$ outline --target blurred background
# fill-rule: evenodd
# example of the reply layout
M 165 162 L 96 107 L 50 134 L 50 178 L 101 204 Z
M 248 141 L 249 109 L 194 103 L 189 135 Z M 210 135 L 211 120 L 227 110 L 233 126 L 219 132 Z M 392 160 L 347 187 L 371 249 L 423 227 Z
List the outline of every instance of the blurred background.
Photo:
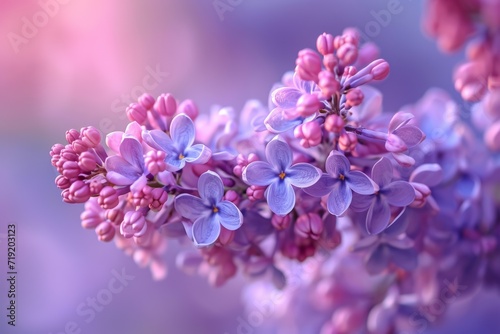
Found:
M 8 224 L 17 224 L 17 320 L 15 329 L 6 325 L 6 260 L 5 239 L 0 239 L 0 295 L 1 312 L 0 333 L 152 333 L 237 333 L 238 317 L 245 317 L 240 294 L 246 278 L 238 277 L 222 288 L 211 288 L 204 278 L 186 276 L 174 267 L 175 244 L 170 244 L 166 255 L 169 268 L 168 278 L 160 282 L 153 281 L 148 270 L 139 269 L 132 260 L 113 245 L 98 242 L 95 233 L 81 228 L 79 217 L 84 205 L 64 205 L 54 182 L 57 173 L 50 163 L 49 150 L 54 143 L 63 142 L 66 129 L 93 125 L 105 132 L 123 129 L 127 122 L 124 115 L 125 107 L 144 91 L 156 96 L 167 91 L 179 99 L 192 98 L 204 113 L 214 104 L 240 109 L 248 98 L 256 98 L 266 103 L 269 90 L 285 71 L 293 70 L 297 52 L 304 47 L 314 48 L 316 37 L 323 32 L 338 34 L 347 26 L 357 27 L 380 47 L 382 57 L 391 63 L 391 75 L 379 88 L 384 94 L 384 109 L 396 112 L 401 105 L 416 102 L 431 85 L 443 88 L 458 100 L 458 96 L 452 89 L 451 72 L 463 55 L 442 55 L 434 42 L 422 35 L 421 29 L 422 1 L 400 0 L 401 11 L 382 24 L 377 22 L 373 13 L 388 7 L 389 0 L 326 1 L 322 0 L 142 0 L 46 0 L 36 1 L 2 0 L 0 7 L 0 135 L 1 163 L 0 238 L 6 233 Z M 430 333 L 494 333 L 500 322 L 496 315 L 500 302 L 496 293 L 481 292 L 478 296 L 452 305 L 462 317 L 448 317 Z M 115 272 L 124 272 L 134 278 L 87 322 L 77 314 L 78 307 L 107 287 Z

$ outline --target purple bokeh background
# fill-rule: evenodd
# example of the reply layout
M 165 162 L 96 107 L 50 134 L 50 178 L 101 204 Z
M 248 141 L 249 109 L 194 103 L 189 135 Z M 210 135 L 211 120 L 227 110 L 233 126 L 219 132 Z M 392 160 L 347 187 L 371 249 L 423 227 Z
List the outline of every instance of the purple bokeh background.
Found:
M 149 68 L 159 67 L 166 74 L 148 92 L 156 96 L 163 92 L 172 92 L 178 99 L 193 98 L 204 113 L 214 104 L 241 108 L 247 99 L 256 98 L 266 103 L 269 90 L 285 71 L 293 69 L 297 51 L 305 47 L 314 47 L 315 37 L 324 31 L 339 35 L 344 27 L 355 26 L 366 32 L 367 22 L 376 21 L 372 13 L 387 8 L 389 0 L 326 1 L 322 0 L 244 0 L 220 19 L 211 0 L 108 0 L 70 1 L 54 10 L 54 16 L 16 53 L 7 37 L 10 32 L 21 34 L 23 16 L 30 20 L 41 8 L 37 1 L 4 0 L 0 7 L 0 79 L 1 117 L 0 128 L 1 168 L 0 234 L 7 232 L 7 224 L 17 223 L 18 310 L 16 328 L 6 326 L 6 281 L 0 278 L 0 333 L 61 333 L 68 322 L 75 321 L 84 333 L 237 333 L 238 317 L 245 317 L 240 295 L 241 288 L 247 279 L 238 277 L 222 288 L 211 288 L 203 278 L 187 276 L 174 267 L 174 258 L 178 244 L 170 243 L 167 252 L 169 275 L 164 281 L 154 283 L 148 270 L 139 269 L 134 262 L 111 244 L 98 243 L 94 232 L 81 229 L 79 218 L 83 205 L 64 205 L 53 181 L 57 173 L 50 163 L 48 152 L 53 143 L 63 141 L 65 130 L 93 124 L 109 131 L 123 128 L 127 122 L 116 110 L 137 86 L 141 86 Z M 403 105 L 418 100 L 430 86 L 445 88 L 458 101 L 458 95 L 452 89 L 451 74 L 462 55 L 441 55 L 433 41 L 423 36 L 420 27 L 423 5 L 421 1 L 400 0 L 401 13 L 393 16 L 372 39 L 381 48 L 381 56 L 391 63 L 391 75 L 379 88 L 384 94 L 384 110 L 395 111 Z M 500 304 L 497 292 L 488 291 L 450 306 L 452 311 L 432 333 L 496 333 L 500 322 L 497 315 Z M 108 286 L 113 269 L 136 277 L 90 322 L 75 313 L 78 305 Z M 1 240 L 0 265 L 2 278 L 6 270 L 5 242 Z

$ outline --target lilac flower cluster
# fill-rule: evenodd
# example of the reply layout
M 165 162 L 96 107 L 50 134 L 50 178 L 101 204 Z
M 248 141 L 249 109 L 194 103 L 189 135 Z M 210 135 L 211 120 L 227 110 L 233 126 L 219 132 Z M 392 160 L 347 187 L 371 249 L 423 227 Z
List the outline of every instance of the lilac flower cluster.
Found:
M 442 91 L 430 90 L 418 104 L 404 107 L 394 114 L 382 112 L 382 93 L 367 84 L 387 78 L 390 64 L 376 56 L 373 48 L 360 45 L 360 34 L 354 29 L 346 29 L 341 36 L 323 34 L 318 37 L 315 50 L 305 49 L 299 52 L 294 73 L 286 74 L 271 90 L 268 107 L 251 99 L 239 114 L 230 108 L 214 109 L 210 115 L 200 114 L 192 100 L 179 101 L 167 93 L 156 98 L 145 94 L 127 108 L 126 113 L 130 121 L 125 131 L 107 134 L 104 148 L 99 131 L 92 127 L 66 131 L 67 145 L 55 144 L 51 150 L 52 163 L 61 174 L 55 179 L 66 203 L 86 203 L 81 218 L 83 227 L 95 230 L 100 241 L 113 241 L 141 266 L 149 266 L 155 279 L 162 279 L 168 271 L 161 258 L 168 240 L 191 240 L 194 248 L 177 255 L 177 266 L 187 272 L 204 274 L 213 285 L 222 285 L 239 271 L 251 276 L 269 276 L 276 288 L 283 288 L 295 262 L 313 263 L 296 288 L 285 290 L 284 314 L 306 332 L 341 333 L 384 333 L 405 331 L 422 313 L 446 286 L 454 294 L 470 291 L 479 284 L 496 284 L 500 281 L 498 208 L 500 203 L 499 182 L 500 160 L 490 152 L 499 146 L 498 131 L 492 136 L 487 129 L 484 142 L 480 131 L 490 126 L 483 116 L 498 113 L 492 93 L 476 106 L 477 129 L 460 119 L 457 105 Z M 323 315 L 316 322 L 306 319 L 312 312 Z

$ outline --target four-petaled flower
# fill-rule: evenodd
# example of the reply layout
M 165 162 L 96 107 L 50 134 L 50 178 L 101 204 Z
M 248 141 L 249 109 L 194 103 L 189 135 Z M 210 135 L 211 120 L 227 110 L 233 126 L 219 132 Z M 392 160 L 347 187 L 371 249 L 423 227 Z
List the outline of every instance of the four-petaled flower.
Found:
M 372 169 L 372 180 L 379 186 L 379 190 L 371 195 L 359 195 L 353 192 L 353 199 L 351 207 L 354 211 L 362 212 L 368 210 L 366 218 L 366 227 L 369 234 L 378 234 L 387 228 L 390 224 L 395 222 L 400 217 L 403 212 L 405 207 L 411 204 L 415 199 L 415 190 L 407 181 L 397 181 L 391 182 L 393 177 L 393 168 L 389 159 L 383 157 L 375 163 Z M 391 212 L 391 207 L 404 208 L 396 212 Z M 391 219 L 395 215 L 397 216 Z
M 198 190 L 200 198 L 189 194 L 182 194 L 176 197 L 174 204 L 176 211 L 182 216 L 194 222 L 192 228 L 192 235 L 195 243 L 199 246 L 207 246 L 213 244 L 219 236 L 221 231 L 221 225 L 229 230 L 236 230 L 243 224 L 243 218 L 242 214 L 235 204 L 226 200 L 222 200 L 224 193 L 224 189 L 222 181 L 218 174 L 211 171 L 207 171 L 201 175 L 198 181 Z
M 285 215 L 292 211 L 295 205 L 295 192 L 292 186 L 300 188 L 305 188 L 311 186 L 318 181 L 321 175 L 321 170 L 307 163 L 298 163 L 292 166 L 292 151 L 288 144 L 276 137 L 266 145 L 266 157 L 268 162 L 260 161 L 256 161 L 249 164 L 245 169 L 242 176 L 244 181 L 250 185 L 261 186 L 268 186 L 265 193 L 269 207 L 276 214 L 281 215 Z
M 172 171 L 177 171 L 183 168 L 186 163 L 201 164 L 205 163 L 211 158 L 211 150 L 202 144 L 193 144 L 195 137 L 195 127 L 193 121 L 186 114 L 178 114 L 172 121 L 170 127 L 170 136 L 160 130 L 156 130 L 144 131 L 142 135 L 143 139 L 149 146 L 167 153 L 165 160 L 167 166 L 167 170 Z
M 143 150 L 142 145 L 137 138 L 129 135 L 124 135 L 119 147 L 119 151 L 120 155 L 111 156 L 106 159 L 105 163 L 105 167 L 107 171 L 106 177 L 111 183 L 122 186 L 131 185 L 133 188 L 134 183 L 143 183 L 147 179 L 145 175 L 149 173 L 146 168 L 144 163 Z
M 312 186 L 304 189 L 305 192 L 312 196 L 321 197 L 328 195 L 327 204 L 328 211 L 332 214 L 338 216 L 342 215 L 349 207 L 352 201 L 352 191 L 360 194 L 367 195 L 374 194 L 375 190 L 374 184 L 367 175 L 359 171 L 350 171 L 350 161 L 341 153 L 337 151 L 332 151 L 326 161 L 325 167 L 326 171 L 317 182 Z

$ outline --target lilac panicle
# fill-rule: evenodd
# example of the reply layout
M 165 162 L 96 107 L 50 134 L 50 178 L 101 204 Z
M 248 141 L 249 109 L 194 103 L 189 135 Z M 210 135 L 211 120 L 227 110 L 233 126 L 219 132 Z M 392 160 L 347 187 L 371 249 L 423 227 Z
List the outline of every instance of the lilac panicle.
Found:
M 174 202 L 176 211 L 182 216 L 187 219 L 193 221 L 192 233 L 195 244 L 199 246 L 207 246 L 213 244 L 218 238 L 221 231 L 221 225 L 225 228 L 232 231 L 237 229 L 243 224 L 243 218 L 242 214 L 235 204 L 226 200 L 222 200 L 224 193 L 224 189 L 222 181 L 219 175 L 211 171 L 208 171 L 201 175 L 198 181 L 198 190 L 200 198 L 189 194 L 182 194 L 176 197 Z
M 285 215 L 292 211 L 295 205 L 295 192 L 292 186 L 299 188 L 309 187 L 318 181 L 321 175 L 321 171 L 317 168 L 307 163 L 298 163 L 292 166 L 292 151 L 289 145 L 277 137 L 276 137 L 266 145 L 266 157 L 268 162 L 258 161 L 250 163 L 245 169 L 243 173 L 243 180 L 250 185 L 263 186 L 267 186 L 266 191 L 266 196 L 269 207 L 275 214 L 281 215 Z

